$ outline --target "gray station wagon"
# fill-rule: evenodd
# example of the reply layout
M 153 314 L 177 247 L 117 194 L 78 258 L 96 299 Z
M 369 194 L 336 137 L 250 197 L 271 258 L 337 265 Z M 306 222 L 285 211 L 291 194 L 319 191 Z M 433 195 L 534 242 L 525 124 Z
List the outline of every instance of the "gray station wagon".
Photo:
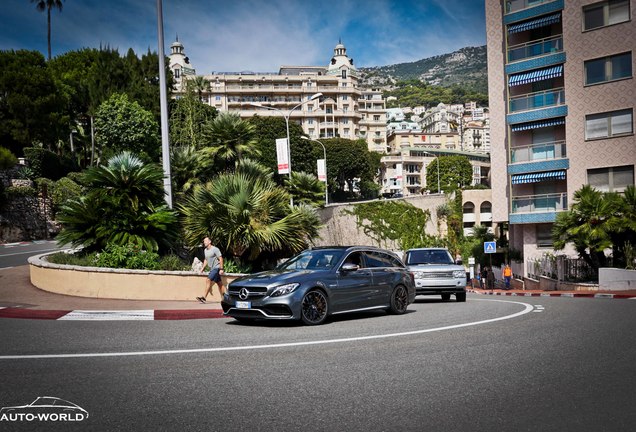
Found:
M 395 314 L 404 314 L 416 296 L 413 277 L 398 257 L 390 252 L 379 248 L 355 246 L 351 247 L 322 247 L 304 251 L 286 261 L 275 269 L 239 278 L 230 283 L 221 303 L 224 314 L 240 321 L 246 321 L 258 319 L 299 320 L 308 325 L 322 324 L 329 315 L 378 309 L 385 309 Z

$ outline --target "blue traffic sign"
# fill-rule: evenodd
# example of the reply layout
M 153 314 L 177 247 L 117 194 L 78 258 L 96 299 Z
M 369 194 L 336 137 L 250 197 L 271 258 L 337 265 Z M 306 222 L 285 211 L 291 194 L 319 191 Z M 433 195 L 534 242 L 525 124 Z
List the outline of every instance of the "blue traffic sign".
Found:
M 497 246 L 496 248 L 496 242 L 492 241 L 493 242 L 484 242 L 484 253 L 488 254 L 491 253 L 496 253 Z

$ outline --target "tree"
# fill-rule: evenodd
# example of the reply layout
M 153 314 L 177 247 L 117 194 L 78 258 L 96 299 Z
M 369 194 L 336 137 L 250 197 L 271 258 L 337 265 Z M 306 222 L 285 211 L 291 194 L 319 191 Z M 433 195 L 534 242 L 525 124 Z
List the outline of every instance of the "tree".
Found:
M 123 151 L 130 151 L 138 154 L 149 161 L 157 160 L 160 153 L 159 138 L 159 127 L 151 113 L 143 108 L 136 102 L 131 102 L 126 94 L 114 94 L 97 109 L 95 120 L 96 140 L 100 146 L 102 151 L 106 156 Z
M 567 243 L 572 243 L 580 257 L 595 270 L 606 264 L 605 250 L 613 247 L 612 232 L 619 231 L 623 225 L 620 219 L 620 211 L 623 204 L 619 195 L 615 193 L 602 193 L 589 185 L 585 185 L 575 192 L 573 198 L 573 203 L 569 211 L 558 213 L 552 230 L 555 251 L 564 249 Z
M 23 154 L 22 148 L 37 144 L 52 149 L 60 139 L 68 140 L 70 130 L 69 125 L 70 121 L 65 109 L 67 102 L 57 86 L 41 53 L 34 51 L 19 50 L 17 51 L 0 51 L 0 127 L 0 142 L 19 157 Z
M 250 123 L 241 119 L 237 113 L 225 112 L 220 114 L 206 126 L 206 136 L 208 144 L 203 150 L 206 155 L 224 164 L 227 169 L 232 170 L 238 161 L 245 157 L 249 157 L 253 155 L 258 155 L 258 151 L 255 146 L 255 127 Z
M 325 188 L 322 182 L 314 175 L 303 172 L 293 171 L 291 174 L 291 181 L 288 177 L 285 181 L 285 185 L 290 194 L 292 195 L 294 203 L 311 205 L 316 207 L 324 204 L 324 200 Z
M 202 181 L 201 177 L 202 165 L 201 156 L 193 146 L 172 146 L 170 150 L 171 152 L 171 177 L 173 189 L 178 200 L 182 194 L 191 190 L 194 186 Z
M 183 205 L 178 206 L 183 216 L 183 225 L 187 242 L 192 246 L 198 245 L 203 237 L 210 236 L 222 250 L 244 262 L 253 262 L 266 257 L 273 258 L 289 255 L 304 249 L 317 234 L 320 222 L 314 210 L 304 205 L 289 208 L 289 194 L 273 181 L 271 171 L 265 171 L 250 161 L 246 161 L 237 167 L 236 172 L 221 174 L 212 181 L 203 186 L 196 187 L 191 195 L 187 196 Z
M 327 156 L 329 163 L 328 169 L 330 184 L 330 190 L 342 194 L 347 188 L 351 193 L 355 188 L 357 182 L 372 179 L 376 176 L 379 168 L 378 160 L 371 155 L 364 140 L 353 140 L 338 138 L 322 140 L 326 148 Z
M 216 109 L 198 100 L 192 89 L 188 89 L 185 94 L 181 98 L 171 100 L 169 105 L 170 119 L 170 141 L 172 145 L 181 146 L 193 146 L 196 150 L 206 145 L 205 131 L 209 124 L 217 115 Z
M 465 188 L 471 184 L 472 180 L 472 167 L 469 160 L 466 156 L 441 156 L 434 159 L 426 168 L 426 181 L 427 189 L 434 191 L 438 191 L 438 162 L 439 164 L 439 175 L 441 186 L 441 190 L 446 193 Z
M 210 81 L 206 79 L 202 76 L 194 76 L 196 77 L 186 80 L 186 88 L 195 92 L 198 96 L 198 99 L 201 103 L 203 99 L 202 97 L 203 93 L 210 90 Z
M 61 12 L 63 7 L 62 0 L 31 0 L 31 3 L 36 3 L 36 7 L 38 11 L 42 12 L 46 10 L 47 14 L 47 36 L 48 56 L 48 60 L 51 60 L 51 9 L 56 8 Z
M 86 194 L 78 199 L 72 199 L 62 206 L 58 219 L 62 225 L 62 230 L 57 238 L 60 244 L 69 243 L 76 247 L 81 245 L 88 250 L 102 250 L 109 244 L 124 246 L 131 243 L 150 251 L 167 250 L 175 238 L 177 215 L 165 205 L 163 198 L 163 172 L 160 166 L 153 164 L 146 164 L 139 158 L 125 151 L 111 158 L 107 165 L 88 169 L 84 174 L 83 182 L 89 185 Z

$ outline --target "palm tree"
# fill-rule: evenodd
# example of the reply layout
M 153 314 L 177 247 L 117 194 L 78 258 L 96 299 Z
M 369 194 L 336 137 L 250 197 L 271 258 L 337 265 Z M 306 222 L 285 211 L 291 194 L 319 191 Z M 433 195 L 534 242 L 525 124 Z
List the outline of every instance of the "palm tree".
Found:
M 288 255 L 299 251 L 306 247 L 317 234 L 320 222 L 314 209 L 303 205 L 289 208 L 289 194 L 271 179 L 271 171 L 263 176 L 263 169 L 256 170 L 253 162 L 248 161 L 238 167 L 236 172 L 222 174 L 206 185 L 196 187 L 191 195 L 187 197 L 184 204 L 179 206 L 182 214 L 186 241 L 192 246 L 199 244 L 203 237 L 210 236 L 221 249 L 243 261 L 252 261 L 265 254 L 274 257 L 278 255 Z
M 201 156 L 191 144 L 184 146 L 175 146 L 171 148 L 171 176 L 174 190 L 182 193 L 190 191 L 193 187 L 201 181 L 199 177 L 201 173 Z
M 325 188 L 322 182 L 319 181 L 315 175 L 303 172 L 293 171 L 291 175 L 291 180 L 288 178 L 285 179 L 285 185 L 293 197 L 294 203 L 300 203 L 314 206 L 315 207 L 319 206 L 324 203 Z
M 47 31 L 48 53 L 48 60 L 51 61 L 51 9 L 56 8 L 61 12 L 63 7 L 62 0 L 31 0 L 31 3 L 36 3 L 36 7 L 38 11 L 42 12 L 46 10 L 47 12 Z
M 82 246 L 89 250 L 102 250 L 109 244 L 125 245 L 132 243 L 144 249 L 153 251 L 169 248 L 175 236 L 176 214 L 166 206 L 163 200 L 163 173 L 160 166 L 153 164 L 145 164 L 137 157 L 125 152 L 110 159 L 108 165 L 89 169 L 83 174 L 83 182 L 89 186 L 85 196 L 78 199 L 67 201 L 60 211 L 58 218 L 63 227 L 57 239 L 61 244 L 70 243 L 74 246 Z
M 197 76 L 192 78 L 187 81 L 187 86 L 191 89 L 196 92 L 199 98 L 199 101 L 202 101 L 202 96 L 203 92 L 209 91 L 210 87 L 210 81 L 206 79 L 202 76 Z
M 595 270 L 604 265 L 606 261 L 604 250 L 612 248 L 613 244 L 611 237 L 612 232 L 619 226 L 619 220 L 615 217 L 620 213 L 621 197 L 615 193 L 603 193 L 588 185 L 584 186 L 575 192 L 572 206 L 570 211 L 559 213 L 553 227 L 554 250 L 562 250 L 568 242 L 573 244 L 580 257 L 584 260 Z
M 242 120 L 237 113 L 224 112 L 219 114 L 213 121 L 209 123 L 206 133 L 209 145 L 203 149 L 205 154 L 211 157 L 219 159 L 225 163 L 230 170 L 244 157 L 257 156 L 261 153 L 256 149 L 255 126 L 247 121 Z

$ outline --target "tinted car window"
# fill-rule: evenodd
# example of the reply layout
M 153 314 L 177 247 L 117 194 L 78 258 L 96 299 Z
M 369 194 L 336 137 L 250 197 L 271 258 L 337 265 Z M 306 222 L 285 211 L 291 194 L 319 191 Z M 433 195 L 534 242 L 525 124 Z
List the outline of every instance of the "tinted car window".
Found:
M 330 269 L 339 261 L 343 253 L 343 250 L 313 250 L 311 251 L 307 251 L 292 258 L 279 266 L 279 269 L 295 270 L 302 269 Z
M 407 253 L 407 265 L 420 264 L 454 264 L 453 260 L 449 253 L 445 250 L 414 250 Z
M 371 251 L 366 253 L 367 262 L 369 267 L 402 267 L 397 259 L 387 254 L 381 252 L 375 251 Z
M 344 264 L 354 264 L 359 266 L 360 268 L 364 267 L 364 263 L 363 259 L 362 254 L 361 252 L 351 252 L 347 257 L 344 262 Z

